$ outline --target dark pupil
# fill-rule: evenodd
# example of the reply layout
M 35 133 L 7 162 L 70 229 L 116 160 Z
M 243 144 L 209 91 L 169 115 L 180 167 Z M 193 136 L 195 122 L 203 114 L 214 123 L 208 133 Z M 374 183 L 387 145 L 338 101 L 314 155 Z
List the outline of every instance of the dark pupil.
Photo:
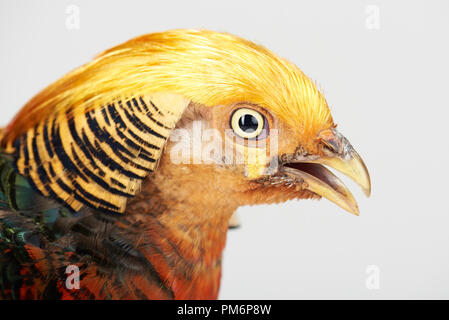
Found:
M 241 116 L 239 120 L 239 125 L 240 129 L 247 133 L 251 133 L 257 130 L 258 126 L 258 122 L 256 118 L 252 115 L 248 114 Z

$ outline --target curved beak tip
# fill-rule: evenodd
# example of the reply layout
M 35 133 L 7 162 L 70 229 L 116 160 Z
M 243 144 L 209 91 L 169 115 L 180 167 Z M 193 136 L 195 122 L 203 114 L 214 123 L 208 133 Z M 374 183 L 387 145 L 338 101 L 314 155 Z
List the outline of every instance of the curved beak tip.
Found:
M 355 152 L 354 151 L 355 155 L 354 158 L 354 162 L 357 163 L 353 166 L 357 168 L 356 173 L 352 178 L 356 183 L 358 183 L 366 197 L 370 197 L 371 193 L 371 180 L 368 169 L 367 168 L 364 162 L 360 156 Z
M 365 196 L 369 198 L 371 194 L 371 185 L 368 186 L 370 187 L 364 188 L 363 187 L 363 191 L 365 195 Z
M 355 207 L 353 212 L 350 212 L 357 216 L 361 215 L 360 214 L 360 212 L 358 207 L 356 204 L 356 207 Z
M 362 190 L 368 198 L 371 194 L 371 181 L 369 173 L 365 163 L 346 138 L 334 129 L 332 129 L 321 134 L 320 141 L 325 143 L 328 146 L 326 155 L 310 162 L 325 165 L 336 170 L 341 172 L 355 182 Z M 352 195 L 340 181 L 337 189 L 337 193 L 322 193 L 323 188 L 317 189 L 318 193 L 332 201 L 354 215 L 359 215 L 359 209 L 357 204 Z M 328 172 L 327 176 L 331 176 Z M 326 197 L 327 194 L 331 195 Z

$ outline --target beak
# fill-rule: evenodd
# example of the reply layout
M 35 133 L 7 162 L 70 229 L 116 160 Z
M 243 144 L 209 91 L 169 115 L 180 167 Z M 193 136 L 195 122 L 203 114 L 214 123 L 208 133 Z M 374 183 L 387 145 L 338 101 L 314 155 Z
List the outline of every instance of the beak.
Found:
M 323 148 L 323 155 L 319 157 L 309 156 L 292 156 L 287 162 L 282 164 L 281 171 L 287 176 L 301 182 L 304 188 L 325 198 L 336 204 L 351 213 L 358 215 L 359 211 L 357 204 L 353 196 L 341 180 L 336 177 L 332 172 L 328 170 L 325 166 L 335 169 L 346 175 L 359 185 L 368 198 L 371 192 L 371 185 L 369 173 L 362 159 L 354 149 L 346 138 L 333 128 L 321 131 L 317 139 Z

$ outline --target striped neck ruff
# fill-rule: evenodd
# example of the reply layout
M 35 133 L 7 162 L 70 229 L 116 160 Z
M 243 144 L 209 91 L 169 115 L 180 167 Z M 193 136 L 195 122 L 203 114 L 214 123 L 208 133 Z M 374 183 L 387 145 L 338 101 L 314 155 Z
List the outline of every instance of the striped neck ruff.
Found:
M 124 212 L 128 198 L 135 196 L 140 189 L 142 182 L 155 168 L 167 139 L 188 102 L 186 99 L 166 94 L 156 94 L 127 99 L 117 99 L 99 107 L 86 109 L 85 113 L 74 114 L 69 110 L 65 112 L 52 115 L 29 130 L 13 143 L 17 171 L 27 177 L 31 184 L 44 196 L 55 199 L 67 205 L 76 212 L 85 205 L 92 208 L 113 212 Z M 178 113 L 167 112 L 164 104 L 178 102 Z

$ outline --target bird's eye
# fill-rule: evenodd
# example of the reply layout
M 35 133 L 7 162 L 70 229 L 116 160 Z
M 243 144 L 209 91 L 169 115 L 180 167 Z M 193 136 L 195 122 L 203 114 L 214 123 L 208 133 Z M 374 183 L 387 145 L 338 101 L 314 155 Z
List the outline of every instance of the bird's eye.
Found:
M 242 108 L 234 111 L 231 117 L 230 124 L 235 134 L 245 139 L 249 139 L 260 138 L 259 136 L 265 131 L 267 122 L 265 118 L 262 114 L 255 110 L 247 108 Z

